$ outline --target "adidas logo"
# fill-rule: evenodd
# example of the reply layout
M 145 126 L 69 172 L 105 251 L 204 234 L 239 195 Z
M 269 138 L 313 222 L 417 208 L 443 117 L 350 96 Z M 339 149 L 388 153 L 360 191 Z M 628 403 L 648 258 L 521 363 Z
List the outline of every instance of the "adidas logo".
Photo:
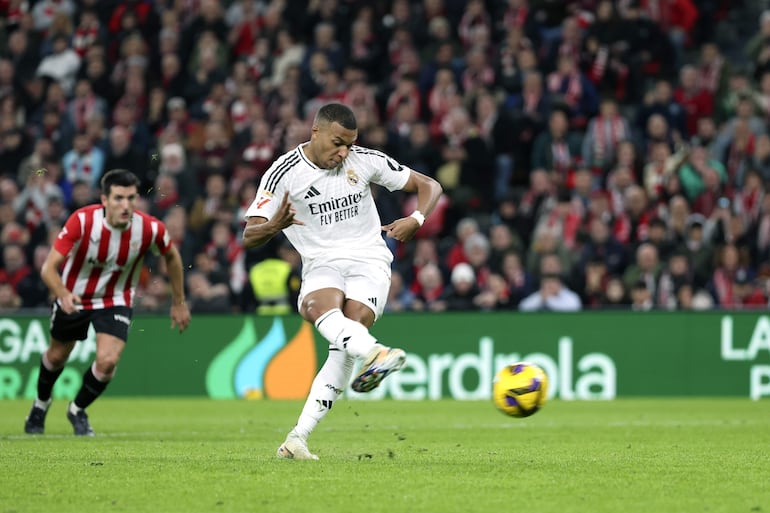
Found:
M 368 302 L 369 301 L 375 306 L 377 306 L 377 298 L 375 297 L 371 297 L 373 298 L 368 298 Z
M 311 186 L 304 197 L 304 199 L 308 199 L 319 195 L 320 193 L 315 187 Z

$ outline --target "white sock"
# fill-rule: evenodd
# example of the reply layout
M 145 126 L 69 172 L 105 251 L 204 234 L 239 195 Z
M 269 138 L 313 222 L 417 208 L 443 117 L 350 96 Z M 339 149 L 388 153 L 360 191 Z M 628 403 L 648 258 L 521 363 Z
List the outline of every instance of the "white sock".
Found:
M 52 398 L 50 398 L 46 401 L 43 401 L 38 398 L 35 398 L 34 403 L 34 407 L 47 411 L 47 410 L 52 402 Z
M 74 415 L 78 415 L 76 414 L 84 409 L 77 406 L 76 406 L 74 401 L 70 401 L 68 408 L 70 413 Z
M 345 317 L 340 309 L 332 309 L 317 319 L 315 325 L 318 330 L 334 347 L 351 355 L 362 358 L 366 357 L 377 342 L 377 341 L 363 324 Z
M 342 351 L 331 350 L 326 361 L 314 379 L 310 392 L 293 432 L 305 440 L 330 410 L 349 382 L 352 372 L 355 358 Z

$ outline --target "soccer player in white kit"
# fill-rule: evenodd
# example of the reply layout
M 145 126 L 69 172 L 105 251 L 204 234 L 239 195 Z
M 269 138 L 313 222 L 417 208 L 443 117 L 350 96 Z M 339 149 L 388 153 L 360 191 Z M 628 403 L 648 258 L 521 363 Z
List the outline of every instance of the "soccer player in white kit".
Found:
M 356 392 L 367 392 L 377 387 L 384 377 L 402 367 L 406 358 L 403 350 L 382 345 L 368 331 L 383 312 L 390 284 L 392 255 L 381 234 L 406 242 L 411 239 L 435 206 L 442 192 L 440 184 L 433 179 L 399 164 L 384 153 L 353 145 L 358 135 L 356 120 L 351 108 L 334 102 L 320 108 L 313 122 L 311 139 L 279 157 L 263 176 L 255 199 L 247 211 L 243 240 L 246 248 L 258 247 L 282 231 L 303 258 L 302 281 L 298 302 L 299 310 L 304 319 L 313 323 L 330 344 L 328 358 L 315 378 L 303 409 L 295 426 L 277 452 L 279 458 L 318 459 L 307 447 L 307 438 L 347 386 L 356 358 L 363 359 L 362 369 L 350 385 Z M 369 183 L 376 183 L 391 191 L 417 192 L 417 210 L 408 216 L 382 226 Z

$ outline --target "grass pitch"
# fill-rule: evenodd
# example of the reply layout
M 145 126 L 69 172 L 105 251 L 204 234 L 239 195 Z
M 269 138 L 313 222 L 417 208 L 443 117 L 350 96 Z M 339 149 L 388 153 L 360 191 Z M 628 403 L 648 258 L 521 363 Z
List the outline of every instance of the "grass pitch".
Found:
M 89 439 L 75 438 L 65 417 L 66 401 L 56 401 L 49 412 L 46 435 L 32 437 L 21 432 L 29 401 L 0 401 L 0 513 L 55 512 L 123 512 L 138 513 L 211 512 L 308 513 L 491 512 L 496 511 L 622 513 L 648 512 L 770 513 L 770 403 L 736 399 L 645 399 L 604 402 L 552 402 L 530 419 L 510 419 L 497 412 L 489 402 L 378 402 L 340 401 L 310 439 L 310 448 L 322 458 L 315 462 L 277 460 L 273 455 L 302 407 L 299 402 L 261 401 L 215 401 L 199 399 L 126 399 L 105 397 L 88 409 L 97 437 Z

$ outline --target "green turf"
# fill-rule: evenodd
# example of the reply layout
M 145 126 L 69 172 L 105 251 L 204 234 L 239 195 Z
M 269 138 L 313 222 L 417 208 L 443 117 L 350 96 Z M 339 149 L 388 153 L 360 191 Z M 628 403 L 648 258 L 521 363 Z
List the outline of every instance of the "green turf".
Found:
M 46 436 L 27 436 L 21 432 L 29 401 L 0 401 L 0 513 L 53 512 L 129 512 L 133 513 L 212 512 L 357 512 L 588 512 L 593 513 L 770 512 L 770 403 L 743 399 L 619 400 L 608 402 L 552 402 L 528 420 L 501 416 L 488 402 L 377 402 L 341 401 L 312 437 L 310 447 L 322 458 L 316 462 L 275 460 L 274 453 L 302 405 L 294 402 L 106 398 L 95 403 L 89 411 L 97 436 L 91 439 L 74 438 L 64 415 L 65 401 L 55 402 L 49 416 Z

